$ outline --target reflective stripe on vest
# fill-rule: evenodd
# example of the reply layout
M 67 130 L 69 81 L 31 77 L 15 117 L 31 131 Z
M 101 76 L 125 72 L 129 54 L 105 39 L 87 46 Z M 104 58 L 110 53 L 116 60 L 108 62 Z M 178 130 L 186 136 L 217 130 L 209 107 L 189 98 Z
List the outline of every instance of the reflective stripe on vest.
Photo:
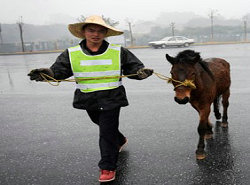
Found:
M 111 82 L 107 83 L 91 84 L 86 84 L 88 85 L 84 84 L 76 84 L 76 86 L 77 88 L 85 90 L 89 88 L 96 89 L 96 88 L 100 88 L 113 87 L 118 85 L 118 86 L 122 85 L 122 82 L 120 81 L 118 82 Z
M 80 45 L 74 47 L 68 48 L 71 66 L 73 73 L 75 78 L 78 83 L 76 84 L 76 88 L 80 89 L 83 92 L 92 92 L 96 91 L 112 89 L 116 88 L 122 84 L 119 77 L 121 73 L 120 64 L 120 45 L 109 44 L 108 48 L 103 54 L 91 56 L 92 55 L 86 55 L 81 49 Z M 99 79 L 93 79 L 100 77 L 113 77 L 115 78 Z M 81 79 L 86 79 L 82 82 Z

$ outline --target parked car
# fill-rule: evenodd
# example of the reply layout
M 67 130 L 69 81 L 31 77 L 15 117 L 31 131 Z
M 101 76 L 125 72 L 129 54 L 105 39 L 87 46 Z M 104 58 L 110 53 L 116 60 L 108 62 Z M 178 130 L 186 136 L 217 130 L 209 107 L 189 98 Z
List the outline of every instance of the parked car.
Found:
M 148 43 L 149 45 L 150 46 L 154 48 L 158 48 L 175 47 L 188 47 L 189 45 L 194 43 L 194 39 L 190 39 L 182 36 L 174 36 L 170 37 L 166 37 L 158 41 L 153 41 Z

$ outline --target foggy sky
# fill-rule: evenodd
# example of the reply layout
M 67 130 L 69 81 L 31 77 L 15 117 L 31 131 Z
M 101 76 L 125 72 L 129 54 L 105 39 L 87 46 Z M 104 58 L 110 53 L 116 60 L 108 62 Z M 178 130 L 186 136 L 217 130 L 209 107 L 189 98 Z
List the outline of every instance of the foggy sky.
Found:
M 102 0 L 58 0 L 0 0 L 0 23 L 16 23 L 20 16 L 22 16 L 24 22 L 28 24 L 35 24 L 39 25 L 46 24 L 62 23 L 67 24 L 76 22 L 80 15 L 88 16 L 94 14 L 103 15 L 121 23 L 127 19 L 134 21 L 141 20 L 155 20 L 161 12 L 194 12 L 195 14 L 207 17 L 211 10 L 216 10 L 216 13 L 228 19 L 234 18 L 241 19 L 245 14 L 250 13 L 250 0 L 174 0 Z

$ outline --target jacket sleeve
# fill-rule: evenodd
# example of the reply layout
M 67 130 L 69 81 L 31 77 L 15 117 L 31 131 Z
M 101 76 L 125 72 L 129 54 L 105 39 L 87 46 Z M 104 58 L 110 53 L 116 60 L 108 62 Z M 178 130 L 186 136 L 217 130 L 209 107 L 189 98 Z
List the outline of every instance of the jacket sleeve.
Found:
M 66 49 L 65 51 L 58 56 L 55 62 L 50 68 L 53 72 L 54 74 L 54 78 L 59 80 L 61 79 L 65 79 L 71 77 L 73 74 L 71 67 L 69 56 L 68 50 Z
M 144 68 L 144 64 L 131 52 L 127 49 L 123 47 L 121 47 L 121 64 L 122 72 L 124 75 L 135 74 L 136 74 L 139 69 Z M 128 77 L 128 78 L 140 80 L 138 77 L 139 76 L 130 76 L 132 77 Z

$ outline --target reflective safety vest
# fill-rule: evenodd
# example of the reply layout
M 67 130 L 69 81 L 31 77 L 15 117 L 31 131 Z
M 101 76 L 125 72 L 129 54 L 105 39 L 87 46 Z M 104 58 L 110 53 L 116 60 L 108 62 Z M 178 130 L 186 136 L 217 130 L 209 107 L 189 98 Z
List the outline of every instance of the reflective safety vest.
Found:
M 81 48 L 80 45 L 73 47 L 68 48 L 71 66 L 76 82 L 76 88 L 80 89 L 81 91 L 85 93 L 103 90 L 113 89 L 118 87 L 122 85 L 119 76 L 121 75 L 120 54 L 121 45 L 109 44 L 108 48 L 103 54 L 91 56 L 84 53 Z M 105 78 L 106 77 L 115 77 L 113 78 Z M 101 79 L 95 79 L 97 78 L 103 78 Z M 86 80 L 80 80 L 84 78 Z

